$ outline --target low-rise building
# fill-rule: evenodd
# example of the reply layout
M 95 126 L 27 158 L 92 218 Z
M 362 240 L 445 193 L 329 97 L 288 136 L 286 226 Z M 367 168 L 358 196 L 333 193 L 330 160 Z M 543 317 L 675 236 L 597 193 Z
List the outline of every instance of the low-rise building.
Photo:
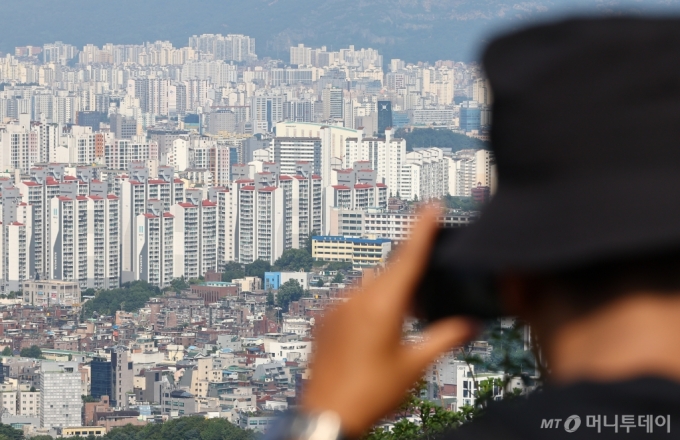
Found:
M 312 246 L 312 255 L 315 260 L 322 261 L 330 261 L 351 262 L 354 267 L 369 267 L 384 263 L 391 249 L 391 240 L 386 238 L 380 238 L 374 239 L 337 236 L 314 236 Z
M 71 306 L 81 304 L 81 291 L 78 282 L 53 280 L 37 280 L 35 281 L 24 281 L 22 284 L 24 303 L 36 306 L 49 306 L 58 305 Z
M 91 435 L 97 437 L 102 437 L 106 435 L 107 431 L 106 427 L 96 426 L 78 426 L 76 427 L 72 427 L 56 428 L 53 430 L 57 437 L 65 438 L 70 437 L 87 437 Z
M 296 280 L 301 285 L 303 289 L 309 289 L 312 274 L 308 272 L 265 272 L 264 281 L 264 290 L 277 290 L 282 285 L 291 280 Z
M 237 423 L 240 428 L 251 430 L 256 432 L 265 433 L 277 422 L 280 417 L 280 413 L 269 411 L 248 412 L 239 410 Z

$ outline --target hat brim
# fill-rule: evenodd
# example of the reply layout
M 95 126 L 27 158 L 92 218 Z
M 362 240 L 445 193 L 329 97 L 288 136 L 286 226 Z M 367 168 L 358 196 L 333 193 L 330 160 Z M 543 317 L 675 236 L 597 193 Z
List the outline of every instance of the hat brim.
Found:
M 495 272 L 508 270 L 525 271 L 557 270 L 615 259 L 631 257 L 676 249 L 680 250 L 680 171 L 669 166 L 666 170 L 646 174 L 634 169 L 613 176 L 604 169 L 599 178 L 578 179 L 577 175 L 570 179 L 546 179 L 540 186 L 534 181 L 530 184 L 499 185 L 499 190 L 482 213 L 479 220 L 464 231 L 450 247 L 450 257 L 453 262 Z

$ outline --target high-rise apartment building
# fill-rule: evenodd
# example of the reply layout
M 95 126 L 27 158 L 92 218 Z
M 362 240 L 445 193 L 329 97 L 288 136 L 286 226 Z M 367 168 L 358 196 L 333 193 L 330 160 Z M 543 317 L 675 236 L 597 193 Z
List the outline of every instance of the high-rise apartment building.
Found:
M 315 110 L 313 101 L 306 99 L 295 99 L 284 102 L 284 120 L 288 122 L 313 122 Z
M 343 90 L 339 88 L 331 87 L 325 87 L 322 92 L 323 119 L 327 121 L 336 120 L 342 120 L 343 118 L 344 107 Z
M 135 136 L 131 139 L 115 139 L 109 142 L 105 146 L 105 151 L 104 162 L 107 168 L 118 170 L 127 170 L 128 164 L 134 162 L 150 160 L 156 160 L 159 158 L 158 147 L 155 142 L 147 140 L 140 136 Z
M 174 236 L 173 240 L 174 258 L 174 276 L 192 279 L 203 275 L 208 271 L 215 271 L 217 267 L 217 203 L 207 200 L 203 200 L 199 193 L 195 191 L 187 191 L 186 202 L 175 204 L 170 208 L 170 212 L 174 217 Z
M 478 78 L 474 80 L 472 87 L 472 100 L 477 102 L 481 105 L 486 106 L 490 106 L 493 100 L 491 88 L 488 79 L 484 78 Z
M 50 428 L 81 426 L 82 401 L 81 396 L 81 375 L 79 371 L 77 362 L 58 362 L 42 361 L 40 367 L 40 377 L 39 381 L 40 397 L 40 428 Z
M 210 189 L 208 196 L 209 200 L 217 204 L 217 219 L 216 228 L 217 232 L 216 236 L 217 240 L 216 247 L 216 257 L 218 266 L 225 262 L 231 261 L 235 261 L 235 255 L 234 244 L 235 240 L 236 212 L 235 206 L 233 204 L 237 202 L 232 199 L 232 192 L 229 187 L 222 187 L 218 186 Z
M 369 168 L 376 171 L 377 175 L 377 182 L 386 184 L 391 194 L 395 196 L 400 187 L 402 174 L 402 168 L 406 158 L 406 144 L 405 140 L 393 137 L 393 131 L 390 129 L 385 129 L 385 138 L 347 138 L 345 141 L 345 151 L 343 164 L 345 168 L 351 168 L 355 162 L 368 162 Z
M 139 127 L 137 119 L 124 116 L 120 114 L 112 114 L 110 117 L 110 130 L 115 139 L 131 139 L 135 136 L 139 135 Z
M 78 51 L 76 47 L 69 44 L 65 44 L 59 41 L 51 44 L 44 44 L 42 54 L 44 63 L 56 63 L 66 65 L 68 61 L 76 57 Z
M 40 160 L 39 137 L 39 133 L 31 129 L 30 119 L 30 115 L 26 114 L 22 114 L 19 118 L 19 122 L 14 124 L 7 124 L 0 132 L 0 168 L 3 170 L 13 170 L 17 169 L 24 173 L 28 173 L 31 167 Z
M 472 189 L 479 186 L 491 188 L 491 192 L 494 193 L 496 182 L 495 163 L 492 152 L 488 150 L 462 150 L 457 152 L 451 157 L 444 157 L 448 164 L 448 190 L 450 195 L 455 196 L 459 196 L 470 197 Z
M 128 172 L 124 175 L 117 176 L 115 180 L 115 192 L 121 199 L 120 224 L 121 256 L 121 274 L 123 282 L 134 280 L 139 269 L 134 263 L 138 227 L 136 225 L 138 216 L 148 213 L 149 202 L 158 201 L 164 212 L 168 212 L 171 206 L 184 201 L 184 183 L 179 179 L 175 179 L 173 167 L 164 166 L 158 167 L 158 175 L 156 179 L 149 179 L 149 170 L 142 162 L 131 162 L 128 166 Z
M 286 137 L 277 137 L 272 140 L 273 162 L 280 164 L 280 170 L 281 174 L 296 174 L 296 171 L 298 162 L 306 162 L 311 164 L 313 169 L 313 173 L 320 174 L 321 170 L 322 159 L 321 138 L 305 137 L 288 138 Z
M 139 99 L 139 104 L 142 111 L 148 113 L 165 116 L 169 115 L 169 93 L 170 83 L 168 79 L 154 78 L 137 78 L 128 80 L 127 88 L 127 92 L 129 96 Z
M 448 179 L 449 165 L 444 157 L 443 150 L 436 148 L 429 148 L 410 152 L 406 154 L 406 159 L 403 169 L 400 191 L 401 198 L 408 200 L 414 200 L 425 201 L 436 198 L 441 198 L 449 193 L 449 184 Z
M 260 133 L 271 132 L 275 124 L 284 120 L 283 113 L 283 107 L 284 97 L 279 95 L 256 95 L 251 98 L 251 118 L 253 123 L 253 127 L 256 133 Z
M 118 263 L 120 254 L 118 234 L 119 220 L 119 198 L 113 195 L 74 196 L 57 196 L 50 201 L 50 245 L 53 258 L 49 263 L 50 278 L 68 281 L 77 281 L 82 289 L 90 288 L 105 289 L 118 287 L 119 274 Z
M 22 282 L 30 277 L 33 270 L 33 256 L 31 252 L 32 237 L 33 213 L 32 207 L 23 202 L 19 190 L 7 182 L 2 189 L 2 224 L 0 228 L 0 271 L 3 281 L 0 287 L 4 292 L 21 291 Z
M 245 178 L 235 181 L 229 192 L 223 190 L 213 196 L 225 201 L 220 203 L 221 212 L 226 212 L 230 205 L 233 216 L 229 216 L 229 224 L 224 225 L 225 232 L 221 249 L 229 250 L 233 249 L 233 260 L 247 262 L 262 259 L 273 262 L 287 249 L 303 247 L 310 233 L 322 230 L 322 178 L 313 172 L 313 164 L 306 162 L 297 162 L 294 174 L 282 174 L 282 168 L 278 163 L 263 163 L 262 171 L 254 173 L 253 179 Z M 231 205 L 226 201 L 231 197 Z
M 215 60 L 235 61 L 239 62 L 246 61 L 252 61 L 257 59 L 255 52 L 255 39 L 241 34 L 229 34 L 225 36 L 218 34 L 204 34 L 199 36 L 195 35 L 189 38 L 189 45 L 192 49 L 212 55 Z
M 311 60 L 312 53 L 312 49 L 304 46 L 304 44 L 300 44 L 296 47 L 294 46 L 290 48 L 290 65 L 306 66 L 312 64 L 312 58 Z
M 135 276 L 135 280 L 144 280 L 155 286 L 166 287 L 174 278 L 174 251 L 173 247 L 174 235 L 174 216 L 165 210 L 161 200 L 149 200 L 147 212 L 137 216 L 135 224 L 136 237 L 135 241 L 133 269 Z

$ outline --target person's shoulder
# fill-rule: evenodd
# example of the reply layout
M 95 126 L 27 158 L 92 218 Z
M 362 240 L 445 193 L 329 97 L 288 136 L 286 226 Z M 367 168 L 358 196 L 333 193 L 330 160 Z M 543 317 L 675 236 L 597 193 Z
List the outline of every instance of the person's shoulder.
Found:
M 476 439 L 530 439 L 567 437 L 571 439 L 596 435 L 608 438 L 608 434 L 630 433 L 634 439 L 636 434 L 657 434 L 668 435 L 668 426 L 680 426 L 680 416 L 674 416 L 674 408 L 680 407 L 680 384 L 659 378 L 641 378 L 628 381 L 605 383 L 583 382 L 564 387 L 550 387 L 533 393 L 528 397 L 518 397 L 490 404 L 476 419 L 443 437 L 454 440 Z

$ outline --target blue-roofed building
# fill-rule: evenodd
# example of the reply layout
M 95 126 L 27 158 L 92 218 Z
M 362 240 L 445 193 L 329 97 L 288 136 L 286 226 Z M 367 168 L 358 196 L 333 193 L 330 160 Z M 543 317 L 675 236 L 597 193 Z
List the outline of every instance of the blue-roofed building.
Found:
M 371 267 L 378 265 L 383 264 L 392 248 L 392 242 L 390 239 L 382 238 L 373 239 L 369 238 L 361 238 L 337 236 L 314 236 L 312 239 L 312 255 L 315 260 L 320 261 L 332 261 L 351 262 L 354 268 Z

